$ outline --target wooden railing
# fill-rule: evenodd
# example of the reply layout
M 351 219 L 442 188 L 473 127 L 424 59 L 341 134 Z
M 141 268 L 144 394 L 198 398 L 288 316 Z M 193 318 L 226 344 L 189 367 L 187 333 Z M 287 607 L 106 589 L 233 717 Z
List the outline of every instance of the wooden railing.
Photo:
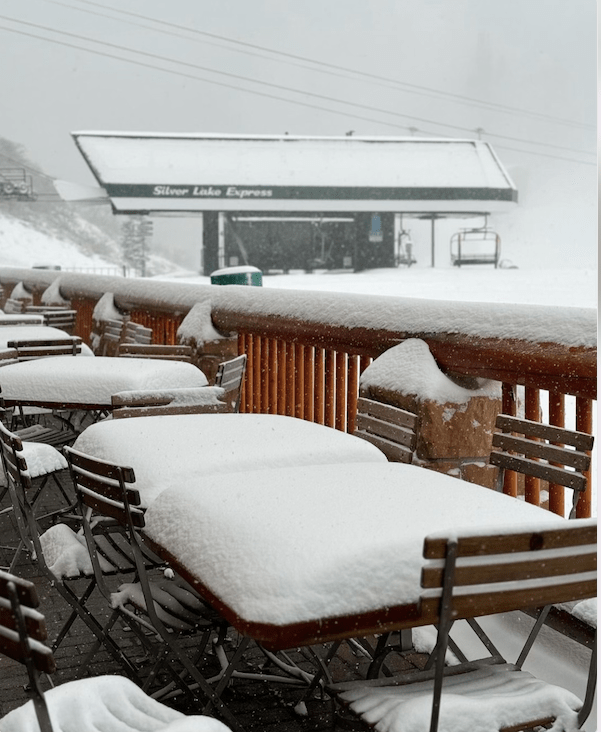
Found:
M 515 415 L 517 386 L 524 387 L 524 411 L 527 418 L 593 433 L 593 402 L 596 398 L 596 319 L 594 310 L 548 308 L 533 306 L 477 305 L 363 296 L 271 290 L 266 288 L 205 286 L 22 270 L 0 269 L 0 282 L 7 297 L 16 283 L 22 282 L 37 304 L 55 276 L 60 276 L 60 295 L 78 311 L 77 334 L 89 343 L 94 306 L 104 293 L 113 292 L 115 305 L 152 330 L 154 343 L 175 344 L 177 330 L 187 312 L 199 301 L 209 301 L 213 325 L 221 332 L 238 334 L 239 351 L 248 354 L 248 368 L 242 396 L 242 411 L 291 415 L 352 432 L 360 374 L 375 357 L 408 337 L 424 339 L 442 371 L 497 380 L 503 383 L 502 411 Z M 550 485 L 550 509 L 564 515 L 563 489 Z M 580 517 L 591 515 L 591 479 L 577 510 Z M 538 480 L 526 480 L 526 501 L 540 503 Z M 508 473 L 504 491 L 516 496 L 515 474 Z

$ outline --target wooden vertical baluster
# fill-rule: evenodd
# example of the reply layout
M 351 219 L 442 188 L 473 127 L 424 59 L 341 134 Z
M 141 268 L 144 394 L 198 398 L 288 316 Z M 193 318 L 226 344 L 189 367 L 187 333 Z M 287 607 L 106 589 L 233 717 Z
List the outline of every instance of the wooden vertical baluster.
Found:
M 515 385 L 504 383 L 502 385 L 502 413 L 516 417 L 517 408 L 516 399 L 516 389 Z M 517 497 L 518 493 L 518 476 L 514 471 L 506 470 L 504 474 L 504 479 L 503 492 L 513 497 Z
M 288 345 L 284 340 L 277 340 L 277 387 L 278 392 L 277 401 L 277 414 L 286 415 L 287 393 L 288 386 L 287 381 L 286 352 Z
M 526 386 L 525 391 L 525 418 L 533 421 L 540 422 L 540 394 L 538 389 Z M 526 502 L 536 505 L 540 505 L 540 479 L 533 476 L 524 475 L 525 497 Z
M 314 420 L 320 424 L 325 424 L 325 353 L 323 348 L 315 348 L 315 378 L 314 387 L 315 391 L 314 412 Z
M 560 427 L 565 427 L 565 395 L 559 392 L 549 392 L 549 424 Z M 565 516 L 565 490 L 564 486 L 552 483 L 549 483 L 549 510 L 561 516 Z M 558 465 L 556 462 L 552 464 Z
M 254 410 L 255 395 L 254 388 L 254 381 L 255 361 L 254 356 L 255 336 L 248 332 L 246 337 L 247 359 L 247 371 L 246 375 L 247 393 L 247 407 L 246 411 L 253 414 Z
M 293 342 L 287 342 L 286 353 L 286 416 L 294 416 L 295 412 L 294 400 L 295 398 L 296 369 L 295 364 L 295 350 Z
M 261 387 L 262 372 L 261 368 L 262 360 L 262 340 L 261 336 L 255 335 L 253 338 L 253 360 L 254 364 L 253 373 L 253 413 L 262 413 L 262 403 L 261 398 L 262 394 Z
M 347 377 L 347 354 L 344 352 L 336 352 L 336 394 L 335 399 L 336 405 L 335 426 L 337 430 L 346 431 L 346 417 Z
M 296 343 L 294 346 L 295 354 L 295 362 L 296 370 L 294 415 L 298 418 L 304 418 L 304 404 L 305 396 L 304 391 L 305 387 L 304 368 L 304 345 Z
M 304 351 L 304 419 L 312 422 L 315 421 L 314 411 L 315 397 L 315 365 L 314 348 L 310 346 L 305 346 Z
M 261 396 L 261 413 L 269 413 L 270 409 L 269 396 L 269 366 L 270 352 L 269 354 L 270 339 L 266 337 L 261 337 L 261 380 L 260 384 Z
M 334 351 L 327 349 L 325 352 L 325 394 L 324 417 L 324 424 L 331 427 L 335 427 L 335 395 L 336 391 L 335 372 L 336 360 Z
M 348 375 L 347 398 L 347 431 L 352 434 L 354 433 L 357 404 L 359 377 L 359 358 L 355 354 L 348 357 Z
M 277 339 L 269 339 L 269 356 L 268 379 L 268 390 L 269 394 L 268 398 L 269 408 L 269 414 L 278 414 L 278 359 L 277 355 L 278 343 Z
M 576 430 L 590 434 L 593 432 L 593 404 L 592 400 L 582 397 L 576 397 Z M 587 518 L 591 516 L 592 508 L 592 471 L 590 467 L 585 474 L 587 478 L 587 486 L 585 490 L 581 495 L 578 502 L 576 512 L 576 518 Z

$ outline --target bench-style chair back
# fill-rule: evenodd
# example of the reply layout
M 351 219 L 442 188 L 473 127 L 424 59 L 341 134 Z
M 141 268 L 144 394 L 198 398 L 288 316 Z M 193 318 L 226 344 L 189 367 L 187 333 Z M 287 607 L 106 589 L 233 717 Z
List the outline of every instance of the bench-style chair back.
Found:
M 129 320 L 124 323 L 120 339 L 120 343 L 137 344 L 150 345 L 152 338 L 152 329 L 135 322 Z
M 417 440 L 416 431 L 417 419 L 416 415 L 398 407 L 359 396 L 357 403 L 357 410 L 354 434 L 372 443 L 382 451 L 390 461 L 407 463 L 411 463 Z
M 71 334 L 75 326 L 77 311 L 67 307 L 57 306 L 45 306 L 27 306 L 24 313 L 31 314 L 39 314 L 43 316 L 45 325 L 64 330 Z
M 222 401 L 225 397 L 225 392 L 221 387 L 211 386 L 204 387 L 177 388 L 166 390 L 132 391 L 119 393 L 111 396 L 114 419 L 145 416 L 211 413 L 220 413 L 228 411 L 227 403 Z
M 503 414 L 500 414 L 496 421 L 497 432 L 493 435 L 493 449 L 490 455 L 490 463 L 500 468 L 497 488 L 502 489 L 505 470 L 510 470 L 545 480 L 549 483 L 573 489 L 573 500 L 570 518 L 574 518 L 578 501 L 587 484 L 586 472 L 590 467 L 594 437 L 589 434 L 565 429 Z
M 124 325 L 123 321 L 115 319 L 107 319 L 101 321 L 98 339 L 98 346 L 96 351 L 97 355 L 106 356 L 115 356 L 121 339 L 121 335 Z
M 165 345 L 153 344 L 131 343 L 121 343 L 118 347 L 118 356 L 123 357 L 131 357 L 181 361 L 191 363 L 193 352 L 192 347 L 187 345 Z
M 219 364 L 217 371 L 215 382 L 215 386 L 223 388 L 226 394 L 226 399 L 231 412 L 238 412 L 239 410 L 242 384 L 246 370 L 247 358 L 246 353 L 239 356 Z
M 426 561 L 422 570 L 422 591 L 419 610 L 422 619 L 428 619 L 438 627 L 437 642 L 431 657 L 435 667 L 421 672 L 392 676 L 384 679 L 336 684 L 330 689 L 369 722 L 377 726 L 378 716 L 368 717 L 367 708 L 375 709 L 374 699 L 385 689 L 392 701 L 385 707 L 389 716 L 394 712 L 400 716 L 404 705 L 418 697 L 424 697 L 424 714 L 428 709 L 431 732 L 436 730 L 442 713 L 440 701 L 444 687 L 448 685 L 448 693 L 467 700 L 463 712 L 457 701 L 446 711 L 445 723 L 450 724 L 452 714 L 463 715 L 476 698 L 485 714 L 491 714 L 501 698 L 503 724 L 496 725 L 487 718 L 490 729 L 515 730 L 552 724 L 559 715 L 567 714 L 571 722 L 582 725 L 591 710 L 596 682 L 596 652 L 592 654 L 588 683 L 583 703 L 565 689 L 553 687 L 523 671 L 522 667 L 544 621 L 549 604 L 587 599 L 596 596 L 597 520 L 577 520 L 521 530 L 517 527 L 505 533 L 459 533 L 455 536 L 435 536 L 425 538 L 423 554 Z M 455 619 L 466 618 L 477 625 L 473 618 L 528 607 L 543 607 L 515 663 L 508 664 L 490 644 L 491 657 L 447 667 L 445 663 L 450 631 Z M 555 701 L 541 712 L 540 693 Z
M 72 336 L 68 338 L 56 340 L 17 340 L 8 342 L 7 347 L 17 350 L 17 357 L 19 361 L 26 361 L 41 358 L 55 356 L 75 356 L 81 353 L 82 349 L 82 338 Z

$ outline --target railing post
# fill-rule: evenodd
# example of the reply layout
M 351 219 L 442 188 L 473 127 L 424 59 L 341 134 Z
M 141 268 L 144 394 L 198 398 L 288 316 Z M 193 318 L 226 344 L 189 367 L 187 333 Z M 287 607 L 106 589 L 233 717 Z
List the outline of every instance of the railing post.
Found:
M 540 394 L 538 389 L 527 387 L 525 389 L 525 418 L 533 421 L 540 422 Z M 524 475 L 525 497 L 525 501 L 540 506 L 540 479 L 533 476 Z
M 517 409 L 516 396 L 516 388 L 514 384 L 502 383 L 502 412 L 507 415 L 516 416 Z M 518 493 L 518 484 L 517 475 L 514 471 L 506 470 L 504 476 L 503 492 L 513 497 L 517 497 Z
M 559 427 L 565 427 L 565 398 L 563 394 L 558 392 L 549 392 L 549 424 Z M 549 510 L 561 516 L 565 516 L 565 490 L 564 486 L 552 483 L 549 483 Z
M 592 400 L 581 397 L 576 397 L 576 430 L 590 434 L 593 432 L 593 409 Z M 592 508 L 592 471 L 590 467 L 585 474 L 587 478 L 587 486 L 585 490 L 581 495 L 578 502 L 576 512 L 576 518 L 586 518 L 591 516 Z

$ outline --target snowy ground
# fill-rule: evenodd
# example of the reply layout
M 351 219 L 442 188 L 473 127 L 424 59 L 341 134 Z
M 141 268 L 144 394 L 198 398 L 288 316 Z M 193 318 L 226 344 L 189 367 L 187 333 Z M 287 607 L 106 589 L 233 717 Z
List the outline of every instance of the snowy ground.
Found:
M 358 273 L 317 272 L 310 274 L 292 272 L 288 275 L 271 275 L 263 277 L 263 287 L 284 289 L 317 290 L 363 294 L 371 294 L 475 302 L 500 302 L 597 308 L 597 273 L 593 268 L 585 269 L 572 268 L 540 269 L 499 269 L 472 266 L 460 268 L 407 268 L 371 270 Z M 179 275 L 166 275 L 159 278 L 165 280 L 210 284 L 210 278 L 186 273 Z

